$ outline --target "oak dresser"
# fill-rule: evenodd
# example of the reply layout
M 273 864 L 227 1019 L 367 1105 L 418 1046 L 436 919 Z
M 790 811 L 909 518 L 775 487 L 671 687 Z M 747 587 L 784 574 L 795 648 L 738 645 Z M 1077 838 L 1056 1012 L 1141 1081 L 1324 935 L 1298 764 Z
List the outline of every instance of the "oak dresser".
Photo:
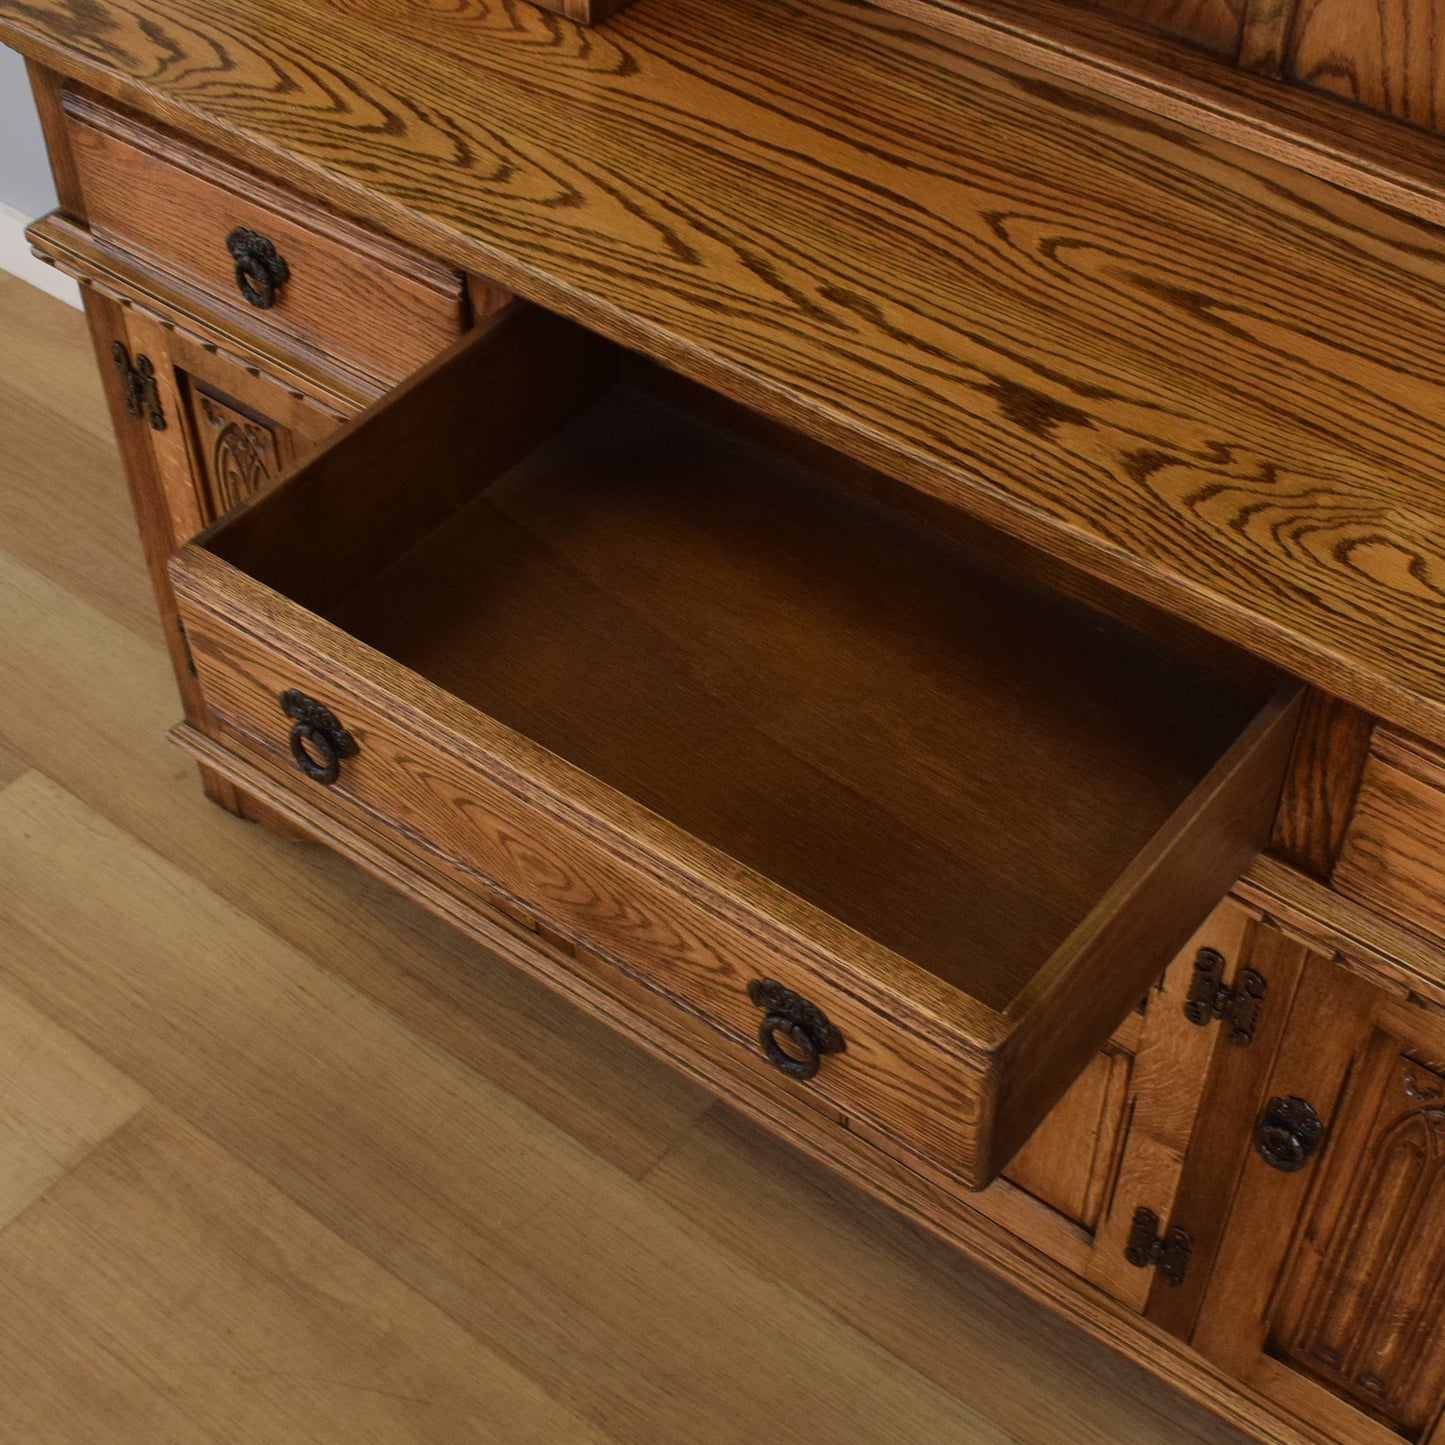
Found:
M 29 232 L 37 254 L 80 280 L 179 686 L 182 746 L 217 804 L 285 835 L 327 843 L 1263 1441 L 1445 1442 L 1445 140 L 1445 0 L 890 0 L 659 0 L 537 8 L 511 0 L 0 0 L 0 38 L 28 56 L 61 204 Z

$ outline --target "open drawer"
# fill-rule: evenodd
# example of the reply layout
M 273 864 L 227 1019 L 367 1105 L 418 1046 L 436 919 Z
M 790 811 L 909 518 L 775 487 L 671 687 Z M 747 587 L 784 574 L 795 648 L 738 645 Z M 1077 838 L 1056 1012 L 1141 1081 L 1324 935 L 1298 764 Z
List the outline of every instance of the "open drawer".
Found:
M 403 856 L 617 971 L 619 988 L 713 1029 L 747 1088 L 788 1090 L 974 1188 L 990 1182 L 1267 838 L 1292 737 L 1294 691 L 1194 661 L 1025 579 L 867 493 L 850 475 L 728 425 L 636 358 L 546 313 L 519 305 L 352 424 L 276 488 L 210 528 L 171 562 L 193 660 L 224 747 Z

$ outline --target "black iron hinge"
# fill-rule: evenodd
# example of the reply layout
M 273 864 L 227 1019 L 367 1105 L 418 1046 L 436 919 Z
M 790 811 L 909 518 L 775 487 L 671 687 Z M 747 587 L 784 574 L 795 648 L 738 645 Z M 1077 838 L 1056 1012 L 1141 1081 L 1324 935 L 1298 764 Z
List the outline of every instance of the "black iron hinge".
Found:
M 1243 968 L 1238 971 L 1232 989 L 1223 982 L 1226 960 L 1217 950 L 1205 947 L 1198 952 L 1184 1010 L 1186 1018 L 1193 1024 L 1205 1026 L 1215 1020 L 1224 1021 L 1226 1041 L 1235 1046 L 1247 1046 L 1252 1042 L 1267 984 L 1263 976 L 1253 969 Z
M 1155 1267 L 1166 1286 L 1178 1288 L 1183 1283 L 1192 1249 L 1192 1237 L 1182 1228 L 1173 1227 L 1159 1234 L 1159 1219 L 1155 1212 L 1145 1207 L 1140 1207 L 1135 1212 L 1125 1252 L 1127 1262 L 1138 1268 Z
M 153 430 L 164 430 L 167 424 L 161 404 L 153 363 L 147 356 L 138 353 L 133 366 L 127 348 L 119 341 L 114 341 L 111 347 L 111 355 L 121 378 L 123 400 L 130 415 L 137 418 L 144 416 Z

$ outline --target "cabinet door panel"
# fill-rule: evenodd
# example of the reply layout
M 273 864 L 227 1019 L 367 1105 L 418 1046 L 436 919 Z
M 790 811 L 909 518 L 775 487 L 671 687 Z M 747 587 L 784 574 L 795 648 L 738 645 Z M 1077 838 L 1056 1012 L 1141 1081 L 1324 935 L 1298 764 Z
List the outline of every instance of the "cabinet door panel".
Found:
M 138 310 L 130 311 L 125 333 L 135 362 L 144 356 L 155 374 L 159 404 L 172 423 L 160 430 L 150 429 L 149 438 L 170 518 L 171 547 L 178 546 L 215 518 L 270 483 L 338 427 L 342 419 L 334 410 L 236 361 L 229 360 L 198 339 L 191 338 Z
M 1136 1053 L 1119 1039 L 1095 1057 L 1009 1165 L 1005 1176 L 1013 1185 L 1091 1235 L 1097 1228 L 1105 1201 L 1105 1191 L 1122 1134 Z
M 1040 1126 L 995 1185 L 974 1198 L 975 1206 L 1069 1269 L 1133 1308 L 1143 1310 L 1155 1283 L 1155 1272 L 1130 1265 L 1125 1256 L 1134 1211 L 1142 1206 L 1171 1223 L 1185 1158 L 1206 1079 L 1223 1034 L 1217 1023 L 1202 1027 L 1189 1023 L 1184 1011 L 1199 949 L 1211 947 L 1224 956 L 1231 974 L 1239 967 L 1252 915 L 1242 906 L 1229 899 L 1220 905 L 1171 963 L 1159 983 Z
M 1146 1311 L 1152 1321 L 1183 1339 L 1191 1335 L 1201 1309 L 1213 1262 L 1224 1237 L 1224 1223 L 1247 1156 L 1240 1146 L 1252 1129 L 1260 1096 L 1280 1051 L 1300 977 L 1312 957 L 1311 950 L 1258 916 L 1250 916 L 1238 946 L 1238 967 L 1250 969 L 1266 981 L 1265 995 L 1250 1046 L 1217 1049 L 1208 1063 L 1208 1074 L 1178 1188 L 1173 1219 L 1190 1234 L 1193 1247 L 1184 1283 L 1174 1288 L 1155 1280 Z
M 1352 975 L 1331 959 L 1315 954 L 1306 969 L 1278 1058 L 1238 1143 L 1245 1160 L 1194 1341 L 1200 1351 L 1284 1408 L 1344 1441 L 1429 1439 L 1445 1402 L 1445 1098 L 1445 1019 L 1436 1010 L 1400 1001 Z M 1298 1170 L 1272 1168 L 1257 1147 L 1258 1127 L 1274 1099 L 1307 1099 L 1323 1126 L 1323 1140 Z
M 1272 1323 L 1270 1347 L 1296 1365 L 1415 1439 L 1431 1424 L 1445 1395 L 1445 1318 L 1445 1077 L 1402 1050 L 1407 1043 L 1387 1031 L 1376 1034 L 1350 1090 L 1320 1194 L 1304 1230 L 1282 1306 Z

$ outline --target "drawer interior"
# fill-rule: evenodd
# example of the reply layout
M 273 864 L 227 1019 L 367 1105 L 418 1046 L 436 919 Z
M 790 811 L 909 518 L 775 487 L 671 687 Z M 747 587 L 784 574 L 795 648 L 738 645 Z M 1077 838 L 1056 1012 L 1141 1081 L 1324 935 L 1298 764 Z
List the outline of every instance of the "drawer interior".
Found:
M 1269 700 L 1273 683 L 1168 646 L 1004 566 L 994 557 L 871 495 L 817 459 L 726 422 L 639 360 L 544 314 L 520 307 L 469 360 L 421 385 L 395 425 L 363 427 L 292 485 L 219 525 L 203 540 L 210 551 L 675 826 L 996 1012 L 1009 1009 L 1248 729 Z

